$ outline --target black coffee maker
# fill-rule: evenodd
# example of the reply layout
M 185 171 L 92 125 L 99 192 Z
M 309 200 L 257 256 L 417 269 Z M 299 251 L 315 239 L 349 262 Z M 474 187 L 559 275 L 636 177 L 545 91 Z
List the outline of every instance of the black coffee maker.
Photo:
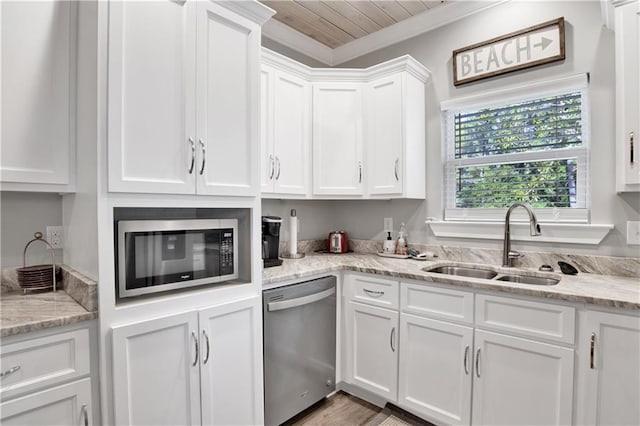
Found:
M 282 220 L 280 217 L 272 216 L 262 216 L 262 256 L 264 268 L 282 265 L 282 259 L 279 259 L 279 236 Z

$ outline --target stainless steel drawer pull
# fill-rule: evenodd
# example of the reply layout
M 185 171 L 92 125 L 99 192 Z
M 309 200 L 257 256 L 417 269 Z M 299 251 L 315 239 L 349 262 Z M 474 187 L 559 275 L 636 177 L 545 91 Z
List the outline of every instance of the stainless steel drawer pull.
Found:
M 394 169 L 394 173 L 395 175 L 396 181 L 399 181 L 399 161 L 398 157 L 395 161 Z
M 634 164 L 634 132 L 630 132 L 629 135 L 629 141 L 630 163 L 633 164 Z
M 359 162 L 358 165 L 359 175 L 358 182 L 361 183 L 362 183 L 362 162 Z
M 480 378 L 480 371 L 479 366 L 480 354 L 481 350 L 482 349 L 478 348 L 476 354 L 475 366 L 476 374 L 477 377 Z
M 194 360 L 192 364 L 192 366 L 196 366 L 198 362 L 199 356 L 199 351 L 198 338 L 195 331 L 191 331 L 193 332 L 191 334 L 194 341 L 195 347 L 195 355 Z
M 205 169 L 206 157 L 206 149 L 204 141 L 201 139 L 199 139 L 199 142 L 201 146 L 202 154 L 202 159 L 201 168 L 199 172 L 200 175 L 203 175 Z
M 278 156 L 276 156 L 276 174 L 275 179 L 278 181 L 281 173 L 281 166 L 280 161 Z
M 275 170 L 274 159 L 272 155 L 270 155 L 269 158 L 269 168 L 270 166 L 269 180 L 271 180 L 273 179 Z
M 363 287 L 363 291 L 372 297 L 381 297 L 383 294 L 384 296 L 384 291 L 375 291 L 364 288 Z
M 20 370 L 21 368 L 21 366 L 17 365 L 19 366 L 14 366 L 10 368 L 7 370 L 3 371 L 0 373 L 0 377 L 5 377 L 10 375 Z
M 85 404 L 83 404 L 81 408 L 81 416 L 82 414 L 83 422 L 84 426 L 89 426 L 88 413 L 87 405 Z
M 206 332 L 203 328 L 202 332 L 204 339 L 205 337 L 206 343 L 206 355 L 203 361 L 203 364 L 206 364 L 208 362 L 210 354 L 210 344 L 208 336 L 206 333 Z
M 467 375 L 469 374 L 468 365 L 468 359 L 469 349 L 470 349 L 469 345 L 466 345 L 465 349 L 464 358 L 464 362 L 463 360 L 465 374 Z
M 391 331 L 390 338 L 390 343 L 391 349 L 394 353 L 395 351 L 395 327 L 393 327 Z
M 195 143 L 193 138 L 189 136 L 188 140 L 190 144 L 191 148 L 191 159 L 190 166 L 188 170 L 188 174 L 192 174 L 194 169 L 195 163 Z
M 595 354 L 595 345 L 596 333 L 594 332 L 595 333 L 591 333 L 590 342 L 590 369 L 595 369 L 595 362 L 594 358 Z

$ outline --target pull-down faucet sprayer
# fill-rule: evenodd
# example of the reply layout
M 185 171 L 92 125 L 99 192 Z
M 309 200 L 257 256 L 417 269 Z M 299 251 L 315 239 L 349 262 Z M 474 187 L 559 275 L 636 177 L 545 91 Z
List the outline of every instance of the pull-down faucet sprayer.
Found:
M 514 258 L 519 258 L 524 256 L 516 251 L 511 251 L 510 228 L 510 217 L 511 213 L 515 208 L 520 207 L 524 208 L 527 212 L 529 216 L 530 226 L 530 232 L 531 236 L 537 236 L 541 235 L 541 230 L 534 212 L 530 205 L 527 203 L 516 202 L 511 205 L 506 212 L 504 232 L 503 253 L 503 261 L 502 266 L 507 267 L 511 267 Z

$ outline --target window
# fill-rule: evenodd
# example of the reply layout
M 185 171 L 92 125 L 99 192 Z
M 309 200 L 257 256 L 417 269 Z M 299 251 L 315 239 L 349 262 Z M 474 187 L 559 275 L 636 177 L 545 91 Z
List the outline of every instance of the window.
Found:
M 502 220 L 506 208 L 514 202 L 527 202 L 534 207 L 539 218 L 544 221 L 586 222 L 588 218 L 588 126 L 587 77 L 584 75 L 443 103 L 443 120 L 445 132 L 444 198 L 445 219 L 460 220 Z

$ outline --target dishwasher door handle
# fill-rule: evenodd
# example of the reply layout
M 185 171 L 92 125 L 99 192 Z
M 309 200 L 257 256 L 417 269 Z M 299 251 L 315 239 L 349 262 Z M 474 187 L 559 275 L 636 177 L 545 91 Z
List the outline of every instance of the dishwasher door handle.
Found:
M 281 310 L 300 306 L 312 303 L 326 298 L 334 295 L 336 291 L 334 287 L 326 290 L 316 293 L 298 298 L 287 300 L 267 303 L 267 307 L 269 312 Z

